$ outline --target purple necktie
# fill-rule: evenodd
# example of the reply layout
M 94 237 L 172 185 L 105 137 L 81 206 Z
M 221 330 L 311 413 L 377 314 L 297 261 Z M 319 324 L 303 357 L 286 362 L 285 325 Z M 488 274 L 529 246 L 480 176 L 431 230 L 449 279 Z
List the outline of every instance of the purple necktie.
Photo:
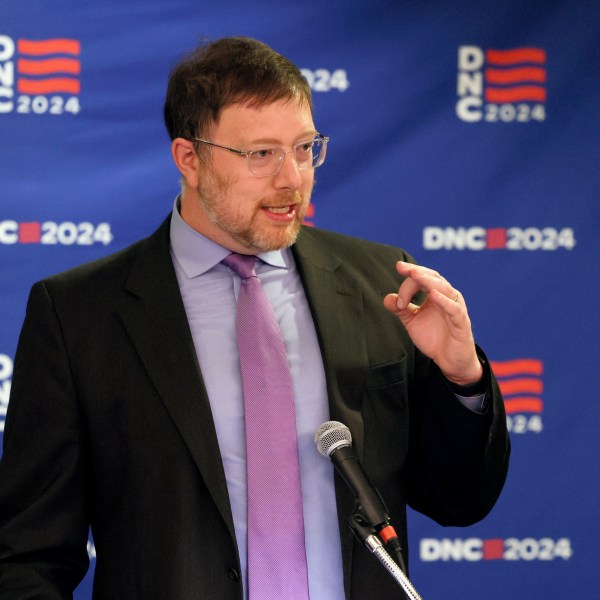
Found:
M 248 510 L 248 600 L 305 600 L 309 598 L 303 515 L 292 382 L 282 337 L 272 306 L 264 293 L 254 270 L 256 256 L 232 254 L 222 261 L 242 279 L 237 304 L 236 326 L 243 386 L 247 458 Z

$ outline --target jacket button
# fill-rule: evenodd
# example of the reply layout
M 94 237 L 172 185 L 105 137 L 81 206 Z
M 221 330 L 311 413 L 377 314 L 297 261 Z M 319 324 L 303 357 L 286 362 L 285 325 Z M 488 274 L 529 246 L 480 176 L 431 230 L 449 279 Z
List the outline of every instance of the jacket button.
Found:
M 231 567 L 227 568 L 227 573 L 230 579 L 236 582 L 239 580 L 239 574 L 235 568 Z

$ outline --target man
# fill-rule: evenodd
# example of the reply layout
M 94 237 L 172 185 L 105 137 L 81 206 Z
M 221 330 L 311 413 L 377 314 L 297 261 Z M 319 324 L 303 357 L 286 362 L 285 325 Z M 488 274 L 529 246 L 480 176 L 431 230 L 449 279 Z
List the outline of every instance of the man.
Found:
M 245 384 L 236 337 L 236 298 L 242 296 L 240 276 L 223 263 L 231 253 L 260 256 L 255 269 L 279 323 L 293 386 L 308 588 L 313 600 L 403 598 L 401 591 L 353 537 L 347 525 L 355 499 L 316 450 L 312 438 L 319 424 L 330 419 L 344 422 L 352 432 L 355 449 L 373 485 L 379 488 L 406 549 L 406 503 L 444 525 L 467 525 L 484 517 L 494 505 L 505 479 L 509 448 L 501 396 L 484 355 L 475 345 L 463 296 L 439 274 L 417 265 L 401 250 L 301 226 L 314 184 L 314 168 L 324 160 L 327 141 L 314 126 L 309 88 L 295 65 L 260 42 L 247 38 L 224 38 L 195 51 L 171 74 L 165 107 L 165 121 L 171 137 L 173 158 L 182 175 L 182 191 L 169 218 L 152 236 L 115 255 L 48 279 L 33 287 L 16 357 L 0 474 L 0 597 L 5 598 L 68 598 L 87 569 L 86 539 L 91 524 L 97 552 L 94 597 L 100 599 L 266 598 L 248 589 L 249 530 L 244 419 Z M 272 567 L 273 577 L 286 580 L 291 572 Z

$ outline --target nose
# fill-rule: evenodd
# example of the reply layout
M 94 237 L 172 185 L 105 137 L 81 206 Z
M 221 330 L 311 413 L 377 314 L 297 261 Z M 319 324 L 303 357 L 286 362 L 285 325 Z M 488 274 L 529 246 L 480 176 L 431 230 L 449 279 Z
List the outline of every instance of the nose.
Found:
M 276 187 L 280 189 L 291 189 L 295 190 L 300 188 L 302 184 L 302 176 L 292 150 L 289 150 L 285 152 L 280 170 L 275 176 L 274 181 Z

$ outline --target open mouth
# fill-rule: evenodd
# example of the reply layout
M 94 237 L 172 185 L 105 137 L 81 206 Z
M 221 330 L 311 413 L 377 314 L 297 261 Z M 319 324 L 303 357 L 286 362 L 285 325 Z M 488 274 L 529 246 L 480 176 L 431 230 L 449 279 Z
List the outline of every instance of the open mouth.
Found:
M 278 207 L 266 206 L 262 207 L 262 210 L 268 214 L 272 218 L 279 220 L 290 220 L 295 216 L 296 212 L 296 207 L 295 203 L 290 205 L 282 206 Z

